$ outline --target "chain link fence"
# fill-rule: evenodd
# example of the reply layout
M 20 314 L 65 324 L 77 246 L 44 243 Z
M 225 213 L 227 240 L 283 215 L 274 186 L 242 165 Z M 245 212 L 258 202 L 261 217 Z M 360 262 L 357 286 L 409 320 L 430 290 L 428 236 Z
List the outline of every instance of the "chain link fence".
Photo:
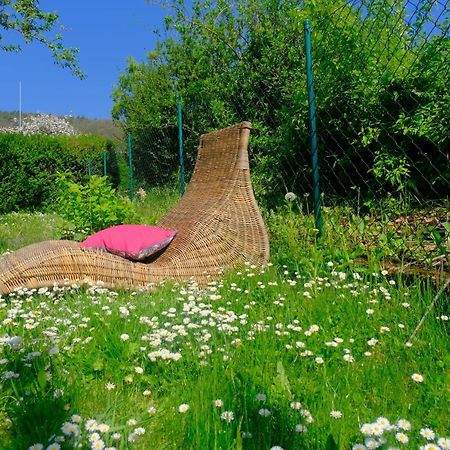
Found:
M 447 265 L 450 248 L 449 197 L 450 189 L 449 128 L 449 36 L 447 3 L 438 1 L 422 2 L 391 2 L 389 7 L 380 9 L 378 3 L 366 1 L 341 6 L 315 24 L 315 35 L 326 35 L 331 46 L 315 46 L 317 115 L 322 193 L 325 205 L 338 206 L 339 215 L 330 218 L 328 225 L 339 229 L 367 251 L 377 251 L 406 265 Z M 356 23 L 353 36 L 343 25 L 355 10 L 361 19 Z
M 271 214 L 286 207 L 286 199 L 297 199 L 288 206 L 300 218 L 296 223 L 298 235 L 315 245 L 340 247 L 353 257 L 385 259 L 403 266 L 448 269 L 450 249 L 450 91 L 449 87 L 450 47 L 448 2 L 440 0 L 392 1 L 369 0 L 332 2 L 325 0 L 304 4 L 292 1 L 268 2 L 255 0 L 250 2 L 236 1 L 229 5 L 216 2 L 207 11 L 198 10 L 190 15 L 177 11 L 173 20 L 181 33 L 176 55 L 168 46 L 159 66 L 176 76 L 176 83 L 168 85 L 164 103 L 153 94 L 152 99 L 138 98 L 150 111 L 146 121 L 134 122 L 130 108 L 125 108 L 122 115 L 133 135 L 136 182 L 145 189 L 163 185 L 179 190 L 180 168 L 180 147 L 177 108 L 179 96 L 183 96 L 183 159 L 186 181 L 194 166 L 199 134 L 245 120 L 253 123 L 250 145 L 252 173 L 256 196 L 269 221 Z M 311 26 L 312 64 L 315 109 L 311 112 L 305 57 L 305 19 Z M 313 167 L 311 142 L 311 113 L 316 122 L 317 164 Z M 320 191 L 319 200 L 313 196 L 313 171 L 318 169 Z M 317 219 L 319 203 L 323 226 Z M 163 76 L 155 71 L 152 76 Z

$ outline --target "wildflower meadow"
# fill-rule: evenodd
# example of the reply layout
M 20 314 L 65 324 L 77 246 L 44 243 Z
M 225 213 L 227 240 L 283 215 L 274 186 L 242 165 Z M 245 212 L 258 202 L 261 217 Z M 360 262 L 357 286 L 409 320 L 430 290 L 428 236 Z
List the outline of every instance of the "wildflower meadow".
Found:
M 379 269 L 354 269 L 342 261 L 324 258 L 305 270 L 304 264 L 274 262 L 262 269 L 249 265 L 201 289 L 193 283 L 182 285 L 167 282 L 148 291 L 112 291 L 98 284 L 57 286 L 35 290 L 19 290 L 0 300 L 1 337 L 0 357 L 2 389 L 0 447 L 6 449 L 286 449 L 449 449 L 449 381 L 448 296 L 440 298 L 412 340 L 411 335 L 438 291 L 433 281 L 392 276 Z M 49 237 L 57 222 L 55 216 L 15 214 L 2 217 L 2 225 L 17 220 L 25 237 L 28 223 L 35 233 L 38 228 Z M 282 254 L 282 247 L 273 256 Z

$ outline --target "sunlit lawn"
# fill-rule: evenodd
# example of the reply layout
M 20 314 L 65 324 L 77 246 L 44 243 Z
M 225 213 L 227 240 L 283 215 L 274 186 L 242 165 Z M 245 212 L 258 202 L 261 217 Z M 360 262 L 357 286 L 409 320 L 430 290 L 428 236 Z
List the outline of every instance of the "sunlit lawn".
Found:
M 448 419 L 450 382 L 449 295 L 444 292 L 411 343 L 409 339 L 436 292 L 436 286 L 423 280 L 394 278 L 374 269 L 354 269 L 345 247 L 332 249 L 326 257 L 311 246 L 314 234 L 298 224 L 299 216 L 292 214 L 270 220 L 274 266 L 262 270 L 248 266 L 203 290 L 168 283 L 153 292 L 113 292 L 96 285 L 88 289 L 75 286 L 19 292 L 1 300 L 0 318 L 2 325 L 0 355 L 2 391 L 0 437 L 0 449 L 110 448 L 171 449 L 306 449 L 423 448 L 427 450 L 450 448 Z M 58 238 L 65 224 L 57 215 L 23 214 L 0 216 L 0 251 L 11 250 L 44 239 Z M 154 223 L 176 200 L 176 194 L 168 192 L 161 207 L 148 207 L 156 201 L 151 194 L 136 203 L 143 222 Z
M 418 448 L 448 435 L 449 344 L 447 315 L 448 297 L 440 300 L 411 345 L 406 343 L 434 294 L 434 288 L 418 281 L 406 286 L 379 273 L 366 275 L 341 271 L 330 263 L 325 274 L 309 279 L 289 268 L 269 268 L 264 274 L 250 267 L 200 292 L 196 287 L 165 286 L 152 293 L 112 292 L 95 286 L 86 291 L 73 286 L 57 291 L 21 292 L 2 300 L 2 439 L 1 448 L 18 449 L 41 443 L 44 448 L 69 448 L 218 449 L 323 448 L 349 448 L 358 443 L 366 443 L 367 448 Z M 423 435 L 428 427 L 434 433 L 429 442 Z M 398 427 L 391 430 L 385 419 Z M 380 418 L 378 426 L 367 426 Z M 398 439 L 410 439 L 406 445 Z
M 33 243 L 45 240 L 59 238 L 61 234 L 61 230 L 64 226 L 64 221 L 57 214 L 30 213 L 20 212 L 0 215 L 0 253 L 10 250 L 14 250 Z

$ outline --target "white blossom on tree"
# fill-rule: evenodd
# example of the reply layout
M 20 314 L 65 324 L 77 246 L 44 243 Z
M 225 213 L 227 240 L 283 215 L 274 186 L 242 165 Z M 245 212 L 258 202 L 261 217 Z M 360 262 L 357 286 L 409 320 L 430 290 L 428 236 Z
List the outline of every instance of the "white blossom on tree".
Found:
M 73 136 L 78 134 L 75 129 L 69 121 L 69 117 L 63 117 L 50 114 L 38 114 L 25 117 L 22 123 L 22 127 L 16 126 L 8 128 L 0 128 L 0 132 L 11 133 L 17 133 L 27 135 L 64 135 Z

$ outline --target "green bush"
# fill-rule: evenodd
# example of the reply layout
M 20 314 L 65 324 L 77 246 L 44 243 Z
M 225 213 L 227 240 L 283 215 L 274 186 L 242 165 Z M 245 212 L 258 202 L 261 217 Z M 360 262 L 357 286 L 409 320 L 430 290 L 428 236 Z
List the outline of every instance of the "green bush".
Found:
M 141 62 L 130 59 L 113 94 L 113 115 L 134 138 L 136 174 L 150 184 L 165 167 L 175 167 L 177 126 L 176 104 L 180 95 L 183 100 L 184 147 L 187 160 L 195 155 L 199 134 L 245 120 L 253 123 L 250 143 L 252 171 L 258 200 L 272 207 L 282 204 L 281 192 L 291 191 L 300 194 L 312 192 L 308 118 L 308 102 L 303 32 L 305 19 L 309 19 L 313 32 L 313 46 L 317 130 L 322 191 L 338 205 L 343 198 L 355 201 L 355 187 L 363 200 L 377 202 L 389 195 L 412 204 L 448 197 L 450 177 L 448 154 L 450 130 L 449 111 L 448 55 L 450 47 L 447 20 L 438 18 L 430 1 L 415 2 L 414 8 L 405 7 L 405 2 L 326 0 L 316 0 L 312 2 L 260 0 L 193 0 L 191 8 L 181 8 L 179 0 L 168 0 L 164 36 L 168 36 Z M 163 143 L 156 137 L 166 135 Z
M 66 174 L 60 174 L 58 182 L 58 196 L 56 202 L 56 208 L 60 215 L 70 223 L 70 229 L 65 229 L 65 237 L 80 239 L 93 232 L 95 232 L 114 225 L 121 224 L 133 218 L 133 206 L 127 199 L 118 195 L 109 183 L 107 177 L 103 177 L 92 175 L 85 184 L 75 182 Z
M 12 133 L 0 134 L 0 214 L 23 209 L 34 209 L 39 208 L 46 204 L 56 192 L 56 182 L 55 175 L 59 172 L 67 171 L 72 173 L 78 180 L 87 174 L 88 160 L 101 160 L 103 151 L 111 151 L 113 147 L 112 142 L 100 136 L 46 136 L 42 135 L 26 136 Z

